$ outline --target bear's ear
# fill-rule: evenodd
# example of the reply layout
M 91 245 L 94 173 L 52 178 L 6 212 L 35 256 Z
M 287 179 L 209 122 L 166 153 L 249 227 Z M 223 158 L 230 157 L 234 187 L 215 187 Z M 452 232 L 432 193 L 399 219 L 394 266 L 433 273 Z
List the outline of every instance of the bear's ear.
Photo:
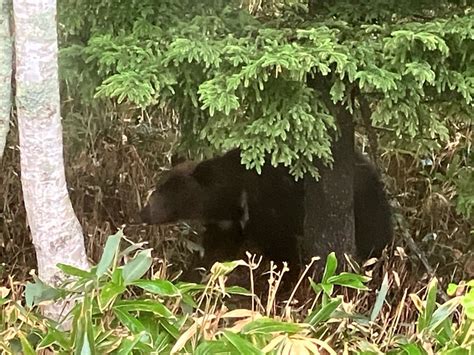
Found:
M 198 183 L 204 186 L 208 186 L 212 184 L 214 179 L 215 179 L 214 169 L 212 167 L 212 160 L 208 160 L 200 163 L 196 165 L 193 172 L 192 171 L 192 176 L 195 178 Z
M 188 176 L 193 175 L 194 172 L 197 166 L 197 163 L 193 161 L 185 161 L 172 168 L 174 169 L 171 170 L 176 174 L 183 176 Z

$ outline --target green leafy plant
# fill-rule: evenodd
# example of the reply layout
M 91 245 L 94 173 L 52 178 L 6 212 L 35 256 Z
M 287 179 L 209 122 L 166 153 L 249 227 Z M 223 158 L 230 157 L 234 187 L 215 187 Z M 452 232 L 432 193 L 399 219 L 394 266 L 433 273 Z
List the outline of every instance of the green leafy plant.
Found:
M 413 294 L 411 298 L 419 313 L 415 334 L 396 334 L 391 343 L 375 343 L 366 327 L 377 329 L 376 323 L 386 297 L 387 277 L 383 281 L 371 313 L 366 315 L 348 311 L 353 303 L 336 294 L 336 288 L 357 290 L 364 294 L 369 291 L 365 285 L 369 278 L 352 273 L 336 273 L 337 261 L 333 253 L 327 257 L 323 278 L 318 282 L 310 281 L 315 294 L 313 303 L 304 320 L 298 313 L 288 313 L 286 307 L 284 317 L 276 314 L 264 315 L 255 310 L 242 308 L 227 309 L 225 300 L 232 301 L 232 295 L 255 296 L 240 287 L 224 286 L 226 276 L 238 267 L 246 267 L 247 263 L 240 261 L 217 263 L 213 266 L 208 284 L 176 283 L 161 279 L 145 278 L 151 265 L 151 257 L 148 249 L 132 244 L 122 250 L 123 235 L 120 231 L 108 238 L 101 260 L 88 271 L 64 265 L 59 266 L 71 279 L 58 288 L 51 288 L 37 280 L 26 285 L 25 302 L 15 301 L 10 289 L 2 288 L 0 296 L 0 348 L 6 353 L 19 353 L 32 354 L 45 348 L 60 353 L 105 353 L 128 354 L 157 352 L 162 353 L 177 353 L 286 354 L 295 352 L 309 354 L 324 352 L 336 354 L 345 347 L 352 351 L 378 353 L 381 346 L 391 353 L 423 353 L 428 344 L 437 353 L 467 353 L 474 344 L 473 325 L 474 281 L 449 286 L 448 293 L 454 297 L 442 304 L 436 303 L 437 283 L 435 278 L 429 285 L 423 299 Z M 37 305 L 58 298 L 75 302 L 73 309 L 65 318 L 71 318 L 71 330 L 65 330 L 39 314 Z M 341 322 L 349 326 L 346 330 L 338 329 Z
M 474 293 L 472 291 L 473 282 L 471 281 L 464 285 L 457 296 L 456 294 L 457 285 L 451 284 L 448 290 L 449 295 L 450 294 L 455 296 L 443 304 L 437 304 L 436 300 L 436 296 L 438 289 L 438 282 L 435 278 L 428 284 L 424 301 L 414 294 L 410 296 L 419 313 L 417 324 L 417 335 L 399 340 L 400 346 L 407 351 L 423 351 L 428 348 L 435 353 L 452 354 L 468 354 L 472 349 L 474 339 L 472 306 Z M 459 319 L 456 325 L 455 318 Z

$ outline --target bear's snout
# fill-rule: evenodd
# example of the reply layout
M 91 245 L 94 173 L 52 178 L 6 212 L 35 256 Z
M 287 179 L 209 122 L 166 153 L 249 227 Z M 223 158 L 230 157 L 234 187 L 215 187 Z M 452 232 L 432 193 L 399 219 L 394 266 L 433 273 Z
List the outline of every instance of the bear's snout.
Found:
M 139 218 L 141 223 L 152 225 L 157 224 L 163 224 L 170 223 L 175 221 L 169 211 L 165 207 L 161 201 L 154 200 L 145 204 L 143 208 L 139 213 Z

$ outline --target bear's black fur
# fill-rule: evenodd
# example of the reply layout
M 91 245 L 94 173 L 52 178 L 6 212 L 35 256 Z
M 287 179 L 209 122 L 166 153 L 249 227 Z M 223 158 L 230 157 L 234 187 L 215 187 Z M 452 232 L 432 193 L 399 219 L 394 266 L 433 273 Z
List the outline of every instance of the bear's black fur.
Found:
M 371 256 L 379 256 L 387 244 L 390 243 L 393 237 L 393 229 L 391 217 L 392 213 L 384 188 L 381 178 L 372 163 L 368 160 L 360 153 L 355 153 L 354 178 L 354 215 L 355 241 L 357 253 L 360 258 L 365 259 Z
M 222 156 L 198 163 L 187 162 L 177 165 L 160 181 L 141 213 L 142 222 L 153 224 L 159 224 L 175 222 L 186 219 L 195 219 L 207 225 L 203 240 L 206 265 L 210 266 L 214 262 L 234 259 L 246 241 L 250 241 L 267 258 L 277 262 L 286 261 L 291 265 L 300 265 L 297 238 L 303 235 L 304 207 L 304 185 L 302 180 L 296 182 L 284 166 L 273 167 L 269 164 L 265 164 L 260 175 L 253 170 L 246 170 L 240 162 L 240 149 L 235 149 Z M 379 255 L 392 238 L 391 213 L 381 180 L 373 165 L 358 152 L 355 156 L 354 177 L 354 199 L 355 237 L 357 252 L 362 259 L 373 255 Z

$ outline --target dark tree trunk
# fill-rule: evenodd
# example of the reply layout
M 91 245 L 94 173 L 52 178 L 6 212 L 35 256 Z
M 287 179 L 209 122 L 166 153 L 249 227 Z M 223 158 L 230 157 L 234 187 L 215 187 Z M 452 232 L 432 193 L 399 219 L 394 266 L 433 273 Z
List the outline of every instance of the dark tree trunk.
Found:
M 307 261 L 314 256 L 320 256 L 323 263 L 330 252 L 335 251 L 339 262 L 344 263 L 343 253 L 354 254 L 355 248 L 354 227 L 353 170 L 354 142 L 354 129 L 351 114 L 340 106 L 334 108 L 333 114 L 336 115 L 340 136 L 333 144 L 332 151 L 334 160 L 333 169 L 317 164 L 321 176 L 319 182 L 307 174 L 304 181 L 305 193 L 305 201 L 304 237 L 301 244 L 301 249 L 303 253 L 303 259 Z
M 302 257 L 306 263 L 314 256 L 321 256 L 321 261 L 317 263 L 316 272 L 321 272 L 327 255 L 334 251 L 339 261 L 339 265 L 344 264 L 344 253 L 355 254 L 354 200 L 353 188 L 354 174 L 354 127 L 352 115 L 340 104 L 334 104 L 327 96 L 330 88 L 326 84 L 328 78 L 318 77 L 307 80 L 309 85 L 327 97 L 326 104 L 334 117 L 338 126 L 339 134 L 333 141 L 332 152 L 334 160 L 332 169 L 317 163 L 321 178 L 317 181 L 309 175 L 305 176 L 304 183 L 305 196 L 304 203 L 305 212 L 304 225 L 304 234 L 300 244 Z M 308 0 L 308 13 L 314 17 L 318 12 L 319 8 L 330 5 L 333 0 Z

